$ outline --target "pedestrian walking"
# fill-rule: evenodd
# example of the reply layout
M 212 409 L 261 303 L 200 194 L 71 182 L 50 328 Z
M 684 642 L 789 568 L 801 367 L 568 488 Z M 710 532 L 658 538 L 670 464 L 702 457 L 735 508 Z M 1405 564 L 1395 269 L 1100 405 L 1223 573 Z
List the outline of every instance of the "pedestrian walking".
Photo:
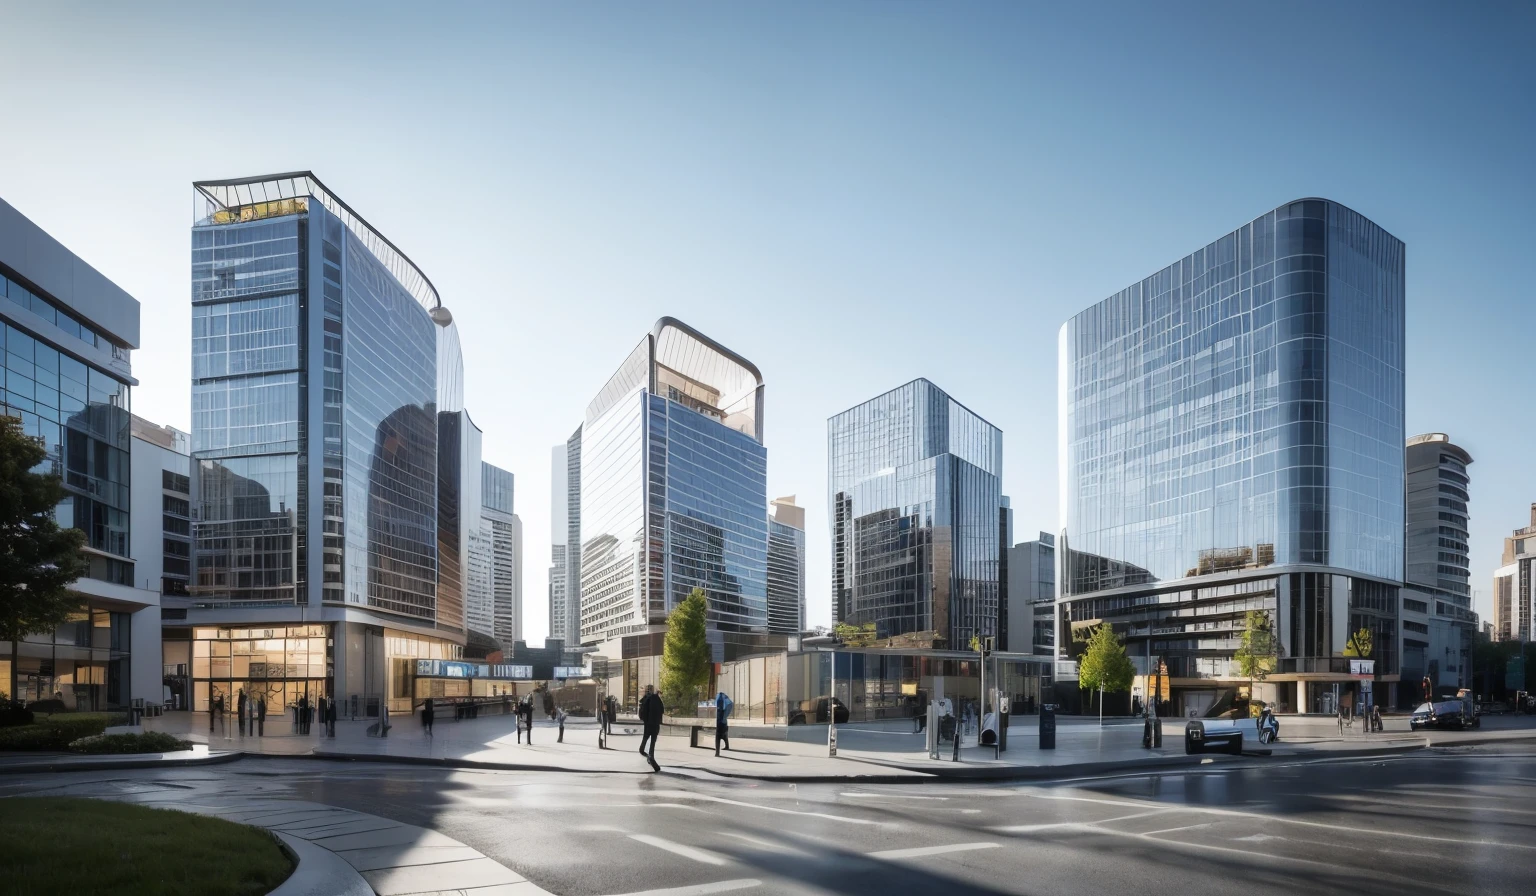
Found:
M 433 736 L 433 725 L 435 714 L 434 704 L 432 698 L 428 697 L 424 701 L 421 713 L 422 725 L 427 736 Z
M 605 704 L 606 715 L 605 722 L 605 734 L 611 735 L 613 726 L 616 722 L 617 712 L 617 700 L 611 693 L 606 697 Z
M 567 714 L 563 707 L 556 707 L 556 719 L 558 726 L 558 732 L 557 743 L 563 743 L 563 738 L 566 718 Z
M 254 698 L 249 698 L 246 703 L 246 709 L 242 714 L 246 719 L 246 726 L 249 730 L 249 733 L 253 736 L 257 734 L 258 724 L 257 700 Z
M 237 721 L 239 730 L 239 734 L 243 737 L 246 733 L 247 709 L 247 697 L 242 687 L 238 692 L 237 705 Z
M 327 699 L 327 705 L 325 721 L 328 736 L 332 738 L 336 737 L 336 729 L 337 715 L 336 702 L 334 698 Z
M 267 704 L 264 696 L 258 696 L 256 703 L 256 709 L 257 731 L 258 736 L 264 736 L 264 723 L 267 713 Z
M 309 722 L 310 702 L 307 695 L 303 695 L 299 699 L 297 706 L 298 734 L 308 734 Z
M 719 757 L 722 741 L 726 750 L 729 750 L 728 727 L 728 720 L 733 710 L 733 701 L 721 690 L 717 695 L 715 702 L 716 725 L 715 730 L 715 756 Z
M 654 685 L 647 685 L 645 696 L 641 699 L 639 707 L 639 716 L 643 726 L 643 734 L 639 752 L 646 757 L 653 770 L 659 773 L 660 767 L 654 757 L 656 742 L 665 711 L 664 705 L 660 697 L 656 694 Z
M 228 731 L 225 727 L 228 721 L 224 718 L 225 706 L 224 696 L 220 694 L 215 698 L 214 705 L 214 713 L 219 719 L 220 728 Z M 212 722 L 210 722 L 210 731 L 212 731 Z
M 521 718 L 522 722 L 525 727 L 526 745 L 532 745 L 532 733 L 534 713 L 533 695 L 529 695 L 523 702 L 521 708 Z

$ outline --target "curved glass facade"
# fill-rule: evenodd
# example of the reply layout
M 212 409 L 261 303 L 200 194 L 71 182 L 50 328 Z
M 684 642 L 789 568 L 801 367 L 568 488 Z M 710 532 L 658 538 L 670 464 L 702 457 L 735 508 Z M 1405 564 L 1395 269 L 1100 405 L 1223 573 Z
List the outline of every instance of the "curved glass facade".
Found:
M 829 503 L 833 541 L 833 586 L 835 621 L 875 625 L 880 638 L 928 631 L 964 650 L 973 635 L 995 635 L 999 603 L 999 582 L 1002 432 L 921 378 L 829 419 Z
M 317 204 L 299 198 L 245 214 L 213 213 L 193 228 L 193 489 L 197 508 L 194 595 L 203 606 L 309 604 L 310 548 L 320 550 L 321 599 L 362 605 L 436 622 L 438 536 L 438 329 L 421 303 L 344 223 Z M 321 498 L 321 532 L 311 532 L 309 510 L 311 498 Z M 444 624 L 462 628 L 462 604 L 455 598 Z M 462 376 L 449 375 L 447 395 L 457 404 Z M 321 421 L 312 421 L 310 400 L 316 390 Z M 450 344 L 451 366 L 462 364 Z M 463 478 L 454 464 L 443 473 Z
M 1063 496 L 1064 596 L 1274 565 L 1318 565 L 1399 582 L 1403 571 L 1403 495 L 1404 244 L 1350 209 L 1321 199 L 1285 205 L 1074 317 L 1061 329 L 1061 445 Z
M 631 354 L 588 407 L 585 423 L 570 447 L 574 475 L 579 478 L 579 506 L 571 508 L 581 536 L 567 550 L 573 581 L 579 581 L 581 639 L 585 644 L 658 631 L 677 602 L 697 586 L 708 594 L 711 637 L 718 643 L 749 643 L 768 627 L 766 449 L 760 441 L 763 386 L 754 367 L 681 323 L 665 317 Z

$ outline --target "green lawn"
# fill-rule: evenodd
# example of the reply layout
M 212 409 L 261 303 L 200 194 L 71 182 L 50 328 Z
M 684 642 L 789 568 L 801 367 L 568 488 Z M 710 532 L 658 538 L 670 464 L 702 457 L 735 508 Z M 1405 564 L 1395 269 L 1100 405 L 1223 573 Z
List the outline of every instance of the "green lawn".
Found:
M 275 888 L 292 872 L 292 862 L 265 830 L 201 815 L 102 800 L 67 798 L 0 798 L 0 844 L 4 844 L 5 865 L 0 890 L 20 896 L 53 896 L 57 894 L 144 894 L 148 896 L 259 896 Z

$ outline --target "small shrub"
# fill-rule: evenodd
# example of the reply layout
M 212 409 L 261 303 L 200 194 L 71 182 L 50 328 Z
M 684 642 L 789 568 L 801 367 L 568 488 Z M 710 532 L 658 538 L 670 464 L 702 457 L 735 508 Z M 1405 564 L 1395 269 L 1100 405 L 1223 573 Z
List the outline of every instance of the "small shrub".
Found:
M 61 742 L 57 730 L 41 724 L 14 727 L 0 728 L 0 751 L 60 751 L 67 747 L 68 741 Z
M 56 730 L 59 734 L 61 748 L 80 738 L 102 734 L 111 719 L 108 714 L 69 714 L 50 717 L 41 724 Z
M 35 720 L 34 712 L 26 709 L 20 701 L 8 701 L 0 706 L 0 728 L 6 728 L 33 724 Z
M 46 699 L 34 701 L 27 705 L 27 709 L 35 713 L 43 713 L 50 714 L 66 712 L 66 706 L 62 700 L 54 699 Z
M 101 734 L 77 739 L 68 745 L 71 752 L 87 754 L 111 754 L 160 753 L 187 750 L 191 748 L 191 742 L 181 740 L 163 732 L 146 732 L 141 734 L 128 733 L 116 734 Z

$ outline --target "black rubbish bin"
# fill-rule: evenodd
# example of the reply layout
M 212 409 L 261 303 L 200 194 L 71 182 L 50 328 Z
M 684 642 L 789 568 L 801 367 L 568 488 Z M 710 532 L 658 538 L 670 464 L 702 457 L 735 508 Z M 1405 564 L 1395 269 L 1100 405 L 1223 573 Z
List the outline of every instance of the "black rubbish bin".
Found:
M 1040 749 L 1055 749 L 1056 743 L 1056 720 L 1055 716 L 1056 708 L 1055 704 L 1043 704 L 1040 709 L 1039 724 L 1039 733 Z

